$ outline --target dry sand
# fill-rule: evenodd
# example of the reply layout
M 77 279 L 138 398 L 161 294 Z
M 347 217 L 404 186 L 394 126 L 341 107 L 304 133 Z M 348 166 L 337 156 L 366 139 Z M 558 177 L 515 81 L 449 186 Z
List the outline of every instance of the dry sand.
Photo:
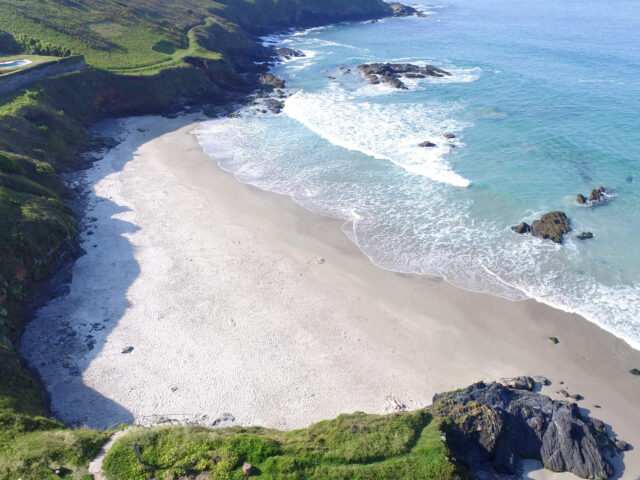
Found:
M 288 199 L 239 183 L 203 153 L 191 132 L 195 118 L 140 117 L 119 121 L 126 132 L 124 140 L 86 173 L 91 189 L 87 218 L 91 226 L 80 235 L 87 253 L 75 263 L 70 293 L 40 309 L 22 341 L 22 352 L 40 372 L 50 394 L 53 413 L 64 422 L 102 428 L 121 422 L 155 423 L 163 417 L 219 425 L 240 424 L 293 429 L 346 412 L 361 411 L 379 413 L 392 411 L 391 396 L 413 409 L 431 404 L 432 394 L 465 386 L 473 382 L 523 374 L 547 376 L 554 384 L 543 391 L 558 399 L 560 387 L 586 397 L 578 404 L 613 426 L 618 436 L 637 447 L 625 455 L 625 478 L 635 480 L 640 474 L 640 379 L 628 374 L 629 368 L 640 367 L 640 352 L 578 316 L 531 301 L 515 302 L 458 289 L 438 278 L 393 273 L 375 267 L 341 232 L 339 222 L 306 211 Z M 561 339 L 557 346 L 547 339 L 552 335 Z

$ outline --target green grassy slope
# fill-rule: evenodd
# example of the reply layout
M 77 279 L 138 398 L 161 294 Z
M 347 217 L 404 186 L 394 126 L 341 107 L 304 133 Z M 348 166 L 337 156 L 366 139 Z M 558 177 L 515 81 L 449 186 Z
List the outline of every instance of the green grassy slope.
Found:
M 257 428 L 236 427 L 216 430 L 203 427 L 171 427 L 133 430 L 117 441 L 105 459 L 104 468 L 109 480 L 165 478 L 182 478 L 187 475 L 205 474 L 207 478 L 239 479 L 244 477 L 242 467 L 245 462 L 252 464 L 254 475 L 267 479 L 412 479 L 451 480 L 464 478 L 464 474 L 453 462 L 442 438 L 441 421 L 424 411 L 406 412 L 383 416 L 360 413 L 340 416 L 333 420 L 320 422 L 305 429 L 287 432 Z M 136 441 L 139 446 L 140 462 L 131 446 Z
M 58 174 L 79 166 L 79 152 L 94 144 L 85 127 L 107 117 L 176 111 L 189 102 L 221 103 L 253 88 L 252 77 L 238 75 L 256 70 L 253 60 L 264 60 L 269 53 L 251 36 L 278 27 L 384 15 L 388 8 L 379 0 L 344 1 L 340 0 L 181 0 L 170 2 L 157 0 L 0 0 L 0 59 L 29 57 L 40 63 L 61 56 L 83 54 L 90 68 L 45 79 L 0 99 L 0 479 L 86 478 L 86 464 L 107 437 L 101 432 L 71 429 L 44 417 L 46 412 L 42 389 L 22 366 L 16 348 L 23 326 L 22 307 L 32 288 L 52 273 L 64 249 L 75 235 L 76 221 L 66 203 L 68 194 Z

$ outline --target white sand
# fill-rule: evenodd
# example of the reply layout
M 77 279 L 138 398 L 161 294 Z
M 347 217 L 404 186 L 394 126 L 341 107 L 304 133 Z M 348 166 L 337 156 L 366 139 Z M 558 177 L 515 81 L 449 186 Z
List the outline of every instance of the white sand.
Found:
M 205 423 L 258 425 L 288 429 L 356 410 L 376 413 L 391 412 L 390 395 L 413 409 L 429 405 L 433 394 L 483 380 L 523 374 L 546 375 L 554 384 L 544 390 L 555 398 L 560 387 L 586 397 L 579 404 L 613 426 L 618 436 L 637 447 L 625 455 L 625 478 L 636 479 L 640 472 L 640 380 L 627 372 L 640 364 L 640 352 L 581 318 L 531 301 L 513 302 L 457 289 L 437 278 L 392 273 L 373 266 L 341 232 L 337 221 L 307 212 L 289 200 L 240 183 L 205 156 L 190 133 L 192 118 L 141 117 L 122 121 L 127 139 L 87 172 L 93 186 L 89 216 L 98 219 L 81 236 L 88 254 L 76 261 L 70 293 L 42 308 L 25 333 L 21 351 L 40 371 L 48 389 L 54 414 L 66 422 L 104 428 L 119 422 L 153 423 L 161 416 Z M 87 334 L 97 342 L 92 350 L 86 349 Z M 549 335 L 560 337 L 559 346 L 547 340 Z M 120 353 L 127 346 L 134 346 L 132 353 Z

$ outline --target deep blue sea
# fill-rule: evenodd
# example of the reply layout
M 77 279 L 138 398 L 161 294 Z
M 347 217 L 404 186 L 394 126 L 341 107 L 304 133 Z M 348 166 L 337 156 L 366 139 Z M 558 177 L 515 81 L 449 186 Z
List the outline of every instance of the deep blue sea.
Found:
M 249 106 L 239 118 L 213 120 L 199 126 L 199 139 L 207 151 L 242 181 L 288 196 L 310 210 L 345 220 L 343 230 L 376 265 L 396 271 L 440 275 L 459 287 L 519 300 L 531 297 L 567 311 L 577 312 L 640 349 L 640 3 L 635 0 L 521 0 L 452 0 L 443 4 L 417 6 L 428 14 L 425 18 L 390 18 L 374 24 L 345 23 L 264 40 L 305 51 L 306 57 L 280 63 L 272 71 L 286 80 L 289 95 L 282 115 L 263 114 Z M 408 81 L 409 91 L 399 91 L 385 85 L 371 85 L 354 69 L 359 63 L 372 62 L 429 63 L 452 72 L 452 78 Z M 573 230 L 562 245 L 511 232 L 510 227 L 554 210 L 564 210 L 571 219 Z M 577 205 L 575 197 L 602 185 L 613 195 L 605 205 L 589 208 Z M 594 240 L 580 241 L 575 235 L 583 231 L 594 232 Z M 427 139 L 438 145 L 430 149 L 416 146 Z M 450 142 L 441 135 L 451 131 L 458 137 Z

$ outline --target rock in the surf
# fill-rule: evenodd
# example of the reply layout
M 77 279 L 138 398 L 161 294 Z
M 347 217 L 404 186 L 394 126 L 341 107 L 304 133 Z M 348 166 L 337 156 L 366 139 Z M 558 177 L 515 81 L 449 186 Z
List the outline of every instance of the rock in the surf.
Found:
M 402 77 L 409 78 L 440 77 L 451 76 L 450 73 L 437 67 L 430 65 L 421 66 L 410 64 L 373 63 L 371 64 L 362 64 L 357 67 L 369 81 L 370 83 L 375 84 L 382 82 L 388 83 L 397 88 L 402 89 L 406 89 L 405 84 L 398 79 Z
M 531 231 L 531 227 L 528 223 L 524 222 L 522 222 L 518 225 L 510 228 L 516 233 L 521 234 L 530 233 Z
M 599 204 L 606 203 L 606 189 L 602 186 L 592 190 L 588 198 L 582 194 L 578 194 L 576 200 L 578 204 L 591 206 Z
M 444 133 L 443 132 L 443 137 L 450 139 L 456 138 L 456 135 L 452 133 L 448 132 Z
M 277 114 L 281 113 L 284 107 L 284 102 L 281 101 L 276 99 L 270 98 L 265 101 L 265 105 L 270 112 L 276 114 Z
M 270 74 L 265 74 L 260 76 L 260 82 L 266 90 L 272 91 L 275 89 L 281 89 L 285 88 L 285 81 L 277 76 Z
M 302 51 L 295 49 L 284 47 L 276 48 L 276 51 L 281 58 L 287 60 L 291 60 L 289 59 L 296 58 L 305 57 L 305 55 Z
M 592 232 L 583 232 L 576 236 L 580 240 L 585 240 L 594 238 L 594 236 Z
M 568 218 L 564 212 L 558 211 L 544 214 L 539 220 L 534 220 L 530 226 L 526 222 L 522 222 L 517 226 L 512 228 L 513 231 L 520 234 L 529 233 L 536 237 L 544 239 L 549 239 L 556 243 L 562 243 L 564 234 L 568 233 L 571 229 Z
M 562 243 L 564 234 L 568 233 L 571 229 L 569 220 L 565 213 L 560 211 L 553 211 L 555 212 L 546 213 L 538 220 L 533 221 L 531 225 L 531 231 L 532 235 L 543 239 L 549 239 L 556 243 Z
M 425 141 L 421 143 L 417 146 L 424 148 L 428 148 L 435 147 L 436 145 L 436 144 L 429 141 Z

